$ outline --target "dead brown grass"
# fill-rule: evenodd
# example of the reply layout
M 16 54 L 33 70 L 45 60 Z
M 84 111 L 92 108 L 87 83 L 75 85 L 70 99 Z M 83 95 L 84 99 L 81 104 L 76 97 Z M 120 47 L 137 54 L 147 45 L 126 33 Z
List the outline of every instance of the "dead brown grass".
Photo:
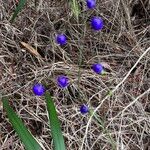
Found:
M 52 140 L 49 136 L 49 130 L 45 102 L 43 98 L 34 96 L 31 90 L 33 84 L 38 81 L 46 84 L 54 99 L 61 122 L 66 144 L 68 150 L 77 150 L 81 149 L 86 150 L 112 150 L 111 145 L 106 135 L 99 126 L 93 119 L 89 122 L 89 115 L 83 116 L 79 113 L 79 108 L 82 103 L 86 103 L 90 105 L 94 108 L 98 107 L 97 114 L 105 120 L 105 126 L 110 132 L 117 145 L 117 150 L 146 150 L 150 149 L 150 95 L 149 91 L 150 85 L 150 52 L 148 51 L 134 68 L 127 78 L 115 92 L 114 94 L 103 102 L 104 97 L 108 91 L 114 89 L 123 79 L 141 56 L 150 46 L 150 15 L 150 2 L 147 0 L 114 0 L 110 1 L 104 0 L 97 0 L 97 6 L 95 10 L 87 11 L 84 0 L 79 0 L 82 10 L 78 23 L 74 18 L 67 1 L 63 0 L 58 1 L 40 0 L 35 3 L 33 1 L 29 1 L 24 9 L 13 24 L 8 23 L 10 18 L 16 5 L 15 0 L 0 0 L 0 94 L 6 95 L 10 95 L 10 103 L 14 109 L 20 116 L 37 139 L 44 145 L 47 150 L 52 149 Z M 0 102 L 0 150 L 24 150 L 23 146 L 8 121 L 5 112 L 3 111 Z M 104 19 L 105 27 L 101 32 L 93 32 L 89 24 L 89 18 L 94 15 L 100 16 Z M 66 91 L 60 90 L 55 83 L 56 76 L 60 74 L 67 74 L 71 81 L 70 85 Z M 103 77 L 94 74 L 89 67 L 95 62 L 102 62 L 108 74 Z M 55 42 L 55 34 L 63 32 L 67 35 L 68 41 L 67 46 L 61 47 L 57 46 Z M 80 82 L 78 86 L 79 57 L 79 48 L 82 52 L 82 60 Z M 20 42 L 26 43 L 39 53 L 40 58 L 34 55 L 25 47 Z M 88 132 L 86 132 L 87 123 L 90 123 L 88 127 Z

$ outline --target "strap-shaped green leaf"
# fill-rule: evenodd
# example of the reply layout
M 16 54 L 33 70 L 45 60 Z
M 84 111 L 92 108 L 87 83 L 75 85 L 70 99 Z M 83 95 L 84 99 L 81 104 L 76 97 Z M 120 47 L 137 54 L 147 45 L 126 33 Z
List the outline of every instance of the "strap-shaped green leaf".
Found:
M 61 131 L 60 124 L 57 114 L 54 103 L 49 93 L 47 91 L 45 97 L 46 99 L 47 107 L 49 118 L 50 125 L 51 129 L 52 136 L 54 143 L 54 149 L 57 150 L 66 150 L 65 148 L 64 139 Z
M 13 110 L 10 106 L 8 102 L 8 99 L 6 98 L 2 98 L 3 105 L 3 109 L 4 108 L 6 112 L 10 122 L 15 130 L 19 137 L 22 141 L 25 146 L 26 150 L 41 150 L 41 147 L 32 135 L 27 129 L 20 118 L 18 116 Z
M 13 16 L 12 16 L 10 21 L 13 22 L 17 16 L 18 14 L 23 8 L 27 1 L 25 0 L 19 0 L 18 5 L 15 10 Z

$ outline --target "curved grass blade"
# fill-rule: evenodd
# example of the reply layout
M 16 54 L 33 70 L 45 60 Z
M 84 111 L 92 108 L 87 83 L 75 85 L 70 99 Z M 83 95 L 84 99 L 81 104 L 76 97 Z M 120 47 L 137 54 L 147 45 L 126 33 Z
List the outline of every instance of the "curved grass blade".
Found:
M 18 5 L 16 8 L 14 13 L 13 16 L 12 16 L 10 21 L 13 22 L 17 16 L 18 14 L 23 8 L 27 1 L 25 0 L 19 0 Z
M 54 143 L 54 149 L 57 150 L 66 150 L 64 142 L 64 139 L 61 131 L 60 124 L 57 114 L 54 103 L 49 93 L 47 91 L 45 97 L 46 99 L 47 107 L 49 118 L 50 125 L 51 129 L 52 136 Z
M 15 130 L 19 137 L 22 141 L 25 146 L 26 150 L 41 150 L 41 147 L 32 135 L 27 129 L 20 118 L 17 115 L 10 106 L 8 102 L 8 99 L 6 98 L 2 98 L 3 108 L 4 108 L 6 112 L 10 122 Z

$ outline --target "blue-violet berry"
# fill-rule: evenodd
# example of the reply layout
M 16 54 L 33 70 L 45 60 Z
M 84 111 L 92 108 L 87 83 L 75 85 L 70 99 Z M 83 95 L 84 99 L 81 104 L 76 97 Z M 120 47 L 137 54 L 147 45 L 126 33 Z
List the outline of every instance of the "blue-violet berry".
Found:
M 98 64 L 93 64 L 92 67 L 92 69 L 95 73 L 100 74 L 104 71 L 102 70 L 104 70 L 102 65 L 97 63 Z
M 83 114 L 87 114 L 85 113 L 89 112 L 89 109 L 87 105 L 81 105 L 80 110 L 80 112 Z
M 66 36 L 64 34 L 60 34 L 58 35 L 57 35 L 56 39 L 57 43 L 61 45 L 65 45 L 67 41 Z
M 62 75 L 60 76 L 58 76 L 57 81 L 58 86 L 62 88 L 64 88 L 68 86 L 68 78 L 66 76 Z
M 87 0 L 86 3 L 88 8 L 91 9 L 95 8 L 96 4 L 96 0 Z
M 38 83 L 34 85 L 32 91 L 33 89 L 33 93 L 38 96 L 42 96 L 45 92 L 45 88 L 42 84 Z
M 91 25 L 94 30 L 101 30 L 103 27 L 104 26 L 104 22 L 103 22 L 102 18 L 98 17 L 93 17 L 91 20 Z

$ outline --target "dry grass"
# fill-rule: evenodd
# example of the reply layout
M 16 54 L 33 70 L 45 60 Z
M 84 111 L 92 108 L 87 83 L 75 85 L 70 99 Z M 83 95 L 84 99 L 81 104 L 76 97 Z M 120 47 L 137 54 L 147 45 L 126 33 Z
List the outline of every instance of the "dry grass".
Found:
M 10 103 L 13 107 L 15 111 L 19 114 L 33 134 L 42 142 L 46 149 L 52 149 L 53 142 L 49 136 L 49 129 L 44 98 L 34 96 L 31 90 L 33 84 L 38 81 L 47 84 L 47 87 L 55 101 L 61 123 L 66 145 L 68 150 L 111 150 L 112 148 L 109 140 L 106 134 L 102 132 L 100 127 L 95 120 L 88 115 L 82 116 L 79 112 L 79 108 L 82 103 L 87 103 L 93 108 L 97 108 L 97 114 L 105 120 L 105 128 L 108 129 L 117 146 L 117 150 L 150 150 L 150 82 L 150 50 L 147 49 L 150 47 L 150 18 L 149 14 L 150 10 L 150 2 L 147 0 L 97 0 L 97 6 L 95 10 L 87 11 L 84 0 L 79 0 L 82 9 L 78 23 L 74 18 L 67 1 L 63 0 L 59 1 L 40 0 L 35 3 L 32 1 L 28 2 L 25 8 L 16 19 L 15 23 L 10 24 L 9 20 L 16 5 L 15 0 L 0 0 L 0 94 L 6 95 L 10 95 Z M 23 146 L 8 121 L 0 103 L 0 150 L 24 150 Z M 98 15 L 104 18 L 105 28 L 100 32 L 93 32 L 89 24 L 89 18 L 94 15 Z M 62 74 L 68 75 L 71 81 L 67 90 L 60 90 L 55 83 L 56 76 Z M 102 77 L 95 74 L 91 71 L 90 66 L 95 62 L 102 62 L 108 74 Z M 55 42 L 55 34 L 63 32 L 67 35 L 68 43 L 65 47 L 59 47 Z M 20 42 L 25 42 L 34 48 L 40 54 L 40 58 L 32 54 L 27 47 L 24 47 Z M 80 84 L 78 84 L 79 59 L 80 49 L 82 53 L 82 61 L 80 75 Z M 112 96 L 105 97 L 109 90 L 114 90 L 119 83 L 120 85 L 115 91 Z M 137 64 L 138 58 L 141 58 Z M 146 50 L 146 54 L 142 55 Z

